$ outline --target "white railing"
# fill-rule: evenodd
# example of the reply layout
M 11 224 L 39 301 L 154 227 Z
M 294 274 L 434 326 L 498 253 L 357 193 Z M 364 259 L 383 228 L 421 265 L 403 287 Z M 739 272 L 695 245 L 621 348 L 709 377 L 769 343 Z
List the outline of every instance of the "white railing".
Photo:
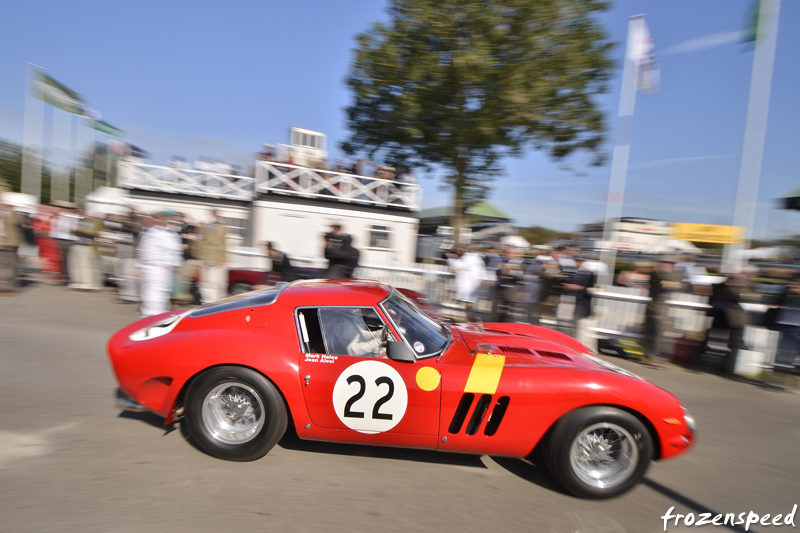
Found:
M 221 174 L 211 172 L 151 165 L 128 161 L 120 161 L 118 168 L 118 187 L 131 188 L 162 192 L 246 201 L 253 200 L 255 193 L 254 187 L 255 179 L 251 177 Z
M 315 169 L 291 164 L 266 161 L 258 161 L 256 169 L 256 192 L 263 193 L 289 195 L 307 198 L 334 199 L 342 202 L 385 207 L 395 207 L 418 211 L 421 203 L 421 188 L 418 184 L 350 174 L 332 171 Z

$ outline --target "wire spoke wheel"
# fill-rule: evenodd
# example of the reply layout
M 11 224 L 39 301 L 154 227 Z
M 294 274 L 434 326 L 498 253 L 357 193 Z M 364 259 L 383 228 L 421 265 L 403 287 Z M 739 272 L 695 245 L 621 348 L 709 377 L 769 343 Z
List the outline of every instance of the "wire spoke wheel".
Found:
M 610 423 L 599 423 L 590 426 L 581 431 L 573 442 L 570 451 L 570 459 L 571 465 L 577 476 L 587 484 L 601 489 L 614 487 L 630 478 L 637 466 L 639 458 L 639 453 L 637 445 L 630 433 L 619 425 Z
M 548 439 L 545 452 L 546 463 L 557 482 L 571 494 L 582 497 L 601 499 L 617 496 L 629 490 L 641 480 L 646 472 L 654 453 L 654 444 L 651 436 L 644 424 L 634 414 L 609 406 L 595 406 L 578 409 L 567 414 L 555 425 Z
M 250 461 L 260 458 L 273 448 L 284 433 L 288 423 L 288 414 L 282 397 L 276 386 L 263 375 L 248 368 L 232 366 L 211 368 L 194 380 L 187 393 L 186 410 L 186 420 L 189 436 L 200 449 L 213 456 L 224 459 L 238 461 Z
M 266 413 L 262 400 L 256 391 L 244 384 L 233 382 L 221 383 L 207 394 L 203 403 L 202 414 L 203 422 L 209 434 L 222 442 L 232 444 L 240 444 L 252 440 L 264 425 Z

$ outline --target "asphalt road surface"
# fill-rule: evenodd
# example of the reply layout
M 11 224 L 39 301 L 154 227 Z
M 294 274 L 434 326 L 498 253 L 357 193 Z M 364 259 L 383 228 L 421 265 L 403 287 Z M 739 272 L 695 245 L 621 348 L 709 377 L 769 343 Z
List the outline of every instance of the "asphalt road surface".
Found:
M 186 441 L 179 424 L 165 428 L 158 417 L 148 414 L 122 414 L 113 407 L 112 393 L 117 385 L 104 350 L 111 333 L 139 317 L 136 306 L 117 304 L 110 289 L 99 293 L 74 292 L 59 286 L 34 285 L 15 295 L 0 298 L 0 531 L 311 531 L 664 532 L 663 516 L 671 506 L 674 514 L 736 513 L 787 514 L 800 500 L 800 395 L 677 368 L 654 369 L 625 361 L 613 360 L 676 394 L 697 418 L 700 433 L 695 449 L 686 456 L 652 465 L 643 483 L 624 496 L 608 501 L 584 501 L 562 493 L 544 468 L 513 459 L 307 442 L 289 434 L 263 459 L 249 463 L 226 462 L 203 454 Z M 666 530 L 745 530 L 745 525 L 689 527 L 671 520 Z M 794 531 L 793 526 L 755 526 L 749 531 Z

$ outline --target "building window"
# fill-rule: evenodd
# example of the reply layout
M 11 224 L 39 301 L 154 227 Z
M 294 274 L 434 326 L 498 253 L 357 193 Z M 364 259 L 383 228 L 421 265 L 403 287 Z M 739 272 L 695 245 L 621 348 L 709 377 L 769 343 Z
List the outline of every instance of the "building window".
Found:
M 243 238 L 244 237 L 247 223 L 247 220 L 245 219 L 230 217 L 222 217 L 222 223 L 227 227 L 228 233 L 236 235 Z
M 378 225 L 372 225 L 370 228 L 370 241 L 369 248 L 390 249 L 390 229 L 388 226 Z

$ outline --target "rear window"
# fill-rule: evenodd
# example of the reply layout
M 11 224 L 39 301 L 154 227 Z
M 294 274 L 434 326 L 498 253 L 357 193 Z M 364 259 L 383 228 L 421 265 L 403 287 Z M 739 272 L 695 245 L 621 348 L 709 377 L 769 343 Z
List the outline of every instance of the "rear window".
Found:
M 245 293 L 207 304 L 197 308 L 188 315 L 189 318 L 201 317 L 219 313 L 242 309 L 269 305 L 275 302 L 283 287 L 277 288 L 269 288 Z

